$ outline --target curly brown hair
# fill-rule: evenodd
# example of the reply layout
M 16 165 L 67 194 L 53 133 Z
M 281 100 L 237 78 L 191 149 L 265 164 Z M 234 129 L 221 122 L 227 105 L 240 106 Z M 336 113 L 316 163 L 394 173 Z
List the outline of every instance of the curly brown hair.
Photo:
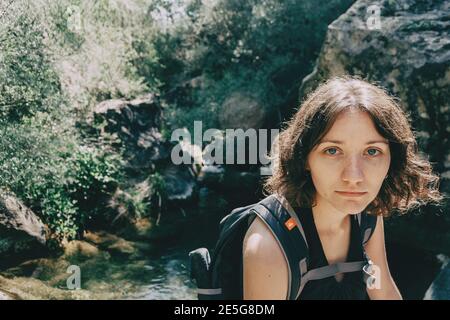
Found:
M 292 203 L 300 207 L 310 207 L 315 206 L 314 200 L 315 188 L 310 175 L 305 166 L 308 154 L 330 130 L 337 117 L 341 112 L 351 109 L 357 109 L 368 113 L 373 121 L 379 134 L 389 141 L 389 147 L 392 155 L 388 174 L 376 198 L 369 204 L 365 210 L 368 214 L 390 216 L 396 211 L 401 214 L 405 213 L 411 209 L 427 203 L 439 204 L 444 197 L 439 191 L 439 177 L 432 172 L 432 167 L 429 161 L 420 155 L 414 133 L 410 126 L 409 117 L 401 108 L 394 97 L 390 96 L 385 89 L 356 77 L 345 76 L 330 79 L 309 94 L 293 117 L 285 123 L 286 128 L 281 132 L 271 154 L 271 158 L 273 162 L 273 174 L 264 183 L 264 193 L 278 193 L 283 195 Z

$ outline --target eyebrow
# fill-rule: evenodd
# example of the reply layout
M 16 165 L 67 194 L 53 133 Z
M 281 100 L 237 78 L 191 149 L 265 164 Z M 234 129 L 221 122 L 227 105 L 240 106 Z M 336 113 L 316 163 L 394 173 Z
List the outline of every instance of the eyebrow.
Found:
M 338 140 L 324 140 L 320 142 L 319 143 L 318 145 L 325 143 L 346 144 L 342 141 Z M 366 142 L 366 145 L 378 143 L 389 144 L 387 140 L 374 140 Z

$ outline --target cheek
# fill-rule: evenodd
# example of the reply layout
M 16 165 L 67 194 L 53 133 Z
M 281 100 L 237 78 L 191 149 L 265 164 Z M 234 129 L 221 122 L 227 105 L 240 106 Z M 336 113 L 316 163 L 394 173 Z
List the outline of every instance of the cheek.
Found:
M 312 179 L 315 189 L 321 193 L 322 194 L 328 193 L 328 189 L 332 188 L 333 182 L 336 178 L 329 175 L 324 172 L 320 172 L 320 174 L 316 174 L 318 173 L 316 172 L 312 174 Z
M 365 168 L 366 174 L 366 175 L 371 177 L 372 180 L 381 180 L 382 181 L 387 174 L 390 166 L 390 158 L 382 158 L 377 161 L 373 161 L 368 163 Z
M 332 161 L 321 159 L 314 159 L 311 166 L 311 170 L 312 180 L 316 189 L 322 194 L 327 193 L 330 188 L 332 189 L 336 184 L 340 184 L 340 176 L 342 171 L 337 161 Z

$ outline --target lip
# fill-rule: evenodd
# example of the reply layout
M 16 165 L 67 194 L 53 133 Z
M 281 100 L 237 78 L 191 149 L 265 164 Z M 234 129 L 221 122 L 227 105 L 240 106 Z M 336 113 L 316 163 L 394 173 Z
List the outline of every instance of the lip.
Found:
M 354 197 L 359 197 L 366 194 L 368 192 L 347 192 L 337 191 L 335 192 L 343 196 Z

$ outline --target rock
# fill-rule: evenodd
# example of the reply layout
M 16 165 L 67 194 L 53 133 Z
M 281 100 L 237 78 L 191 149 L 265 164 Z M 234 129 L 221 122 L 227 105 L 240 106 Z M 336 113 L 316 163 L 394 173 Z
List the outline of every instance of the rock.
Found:
M 20 277 L 46 278 L 50 278 L 61 270 L 66 269 L 71 264 L 67 261 L 65 256 L 62 256 L 56 259 L 54 258 L 40 258 L 26 261 L 16 266 L 6 269 L 1 274 L 7 278 Z
M 209 215 L 217 213 L 223 214 L 228 207 L 229 202 L 225 199 L 224 195 L 218 192 L 213 189 L 205 187 L 201 187 L 199 191 L 199 205 L 198 205 L 200 214 Z
M 0 300 L 18 300 L 21 298 L 18 295 L 7 292 L 0 289 Z
M 245 130 L 252 128 L 256 130 L 262 128 L 266 119 L 267 113 L 266 107 L 254 97 L 244 92 L 235 92 L 228 97 L 223 104 L 219 114 L 219 120 L 222 129 L 234 129 L 241 128 Z
M 424 300 L 450 300 L 450 267 L 449 258 L 443 255 L 438 255 L 438 257 L 442 262 L 443 264 L 440 272 L 427 291 L 424 297 Z
M 0 255 L 3 259 L 0 259 L 0 267 L 8 266 L 25 259 L 38 256 L 44 253 L 46 238 L 46 231 L 45 226 L 37 216 L 10 192 L 1 189 L 0 194 Z
M 450 94 L 450 22 L 448 18 L 450 3 L 443 0 L 422 2 L 410 0 L 386 1 L 359 0 L 344 14 L 328 26 L 326 38 L 313 73 L 303 79 L 299 94 L 302 99 L 325 79 L 345 74 L 358 75 L 371 81 L 377 82 L 393 94 L 401 99 L 401 105 L 411 116 L 412 124 L 417 136 L 421 151 L 428 155 L 435 171 L 441 174 L 440 190 L 446 193 L 450 192 L 450 181 L 448 173 L 448 161 L 450 152 L 449 129 L 450 118 L 448 98 Z M 450 216 L 445 214 L 449 208 L 448 202 L 443 208 L 429 207 L 425 214 L 408 222 L 403 217 L 399 223 L 400 229 L 417 230 L 418 233 L 397 232 L 395 241 L 407 242 L 421 248 L 448 253 L 450 246 L 448 234 L 450 227 Z M 377 5 L 380 9 L 380 29 L 369 29 L 367 23 L 369 17 L 367 9 L 372 5 Z M 398 234 L 410 234 L 406 239 Z M 439 247 L 429 247 L 433 243 Z M 418 227 L 411 228 L 410 223 Z M 446 242 L 438 241 L 447 238 Z
M 114 135 L 120 139 L 119 145 L 125 149 L 125 154 L 129 161 L 129 166 L 135 169 L 144 169 L 153 167 L 153 162 L 165 159 L 169 156 L 168 147 L 162 140 L 162 136 L 159 130 L 161 123 L 161 107 L 157 98 L 155 95 L 150 94 L 130 101 L 116 99 L 103 101 L 95 107 L 93 114 L 93 119 L 95 124 L 102 126 L 100 134 L 104 135 L 107 134 Z
M 0 224 L 3 228 L 16 230 L 16 231 L 25 233 L 30 237 L 43 244 L 46 242 L 45 233 L 45 226 L 37 216 L 10 192 L 4 191 L 0 191 Z
M 118 187 L 108 202 L 108 207 L 114 211 L 114 215 L 105 215 L 103 219 L 103 224 L 101 229 L 106 230 L 120 230 L 124 228 L 133 227 L 133 218 L 146 214 L 147 208 L 146 204 L 151 198 L 151 186 L 148 178 L 143 181 L 130 179 L 128 182 L 133 188 L 126 190 L 119 189 Z
M 136 253 L 135 243 L 124 239 L 116 235 L 105 232 L 87 232 L 85 235 L 85 239 L 93 243 L 97 246 L 113 255 L 118 256 L 118 255 L 123 256 L 128 256 Z
M 239 171 L 232 167 L 226 166 L 225 168 L 217 166 L 204 166 L 198 177 L 199 187 L 199 211 L 208 215 L 211 211 L 218 212 L 227 212 L 229 205 L 257 202 L 261 191 L 261 177 L 258 171 L 254 172 L 248 171 Z
M 66 257 L 68 257 L 75 256 L 85 258 L 91 258 L 95 257 L 100 253 L 97 247 L 85 241 L 73 240 L 75 241 L 70 241 L 66 246 L 65 244 L 64 253 Z
M 257 190 L 260 186 L 260 181 L 261 177 L 259 171 L 247 172 L 246 171 L 242 172 L 235 170 L 231 168 L 226 168 L 225 172 L 221 186 L 220 186 L 222 190 L 230 192 L 235 191 L 240 191 Z M 251 194 L 248 195 L 251 196 Z
M 123 239 L 122 240 L 108 246 L 107 250 L 113 255 L 115 254 L 124 256 L 129 255 L 130 255 L 136 252 L 136 250 L 132 244 L 128 241 L 127 241 Z
M 197 180 L 200 186 L 203 186 L 218 189 L 223 182 L 225 169 L 221 166 L 211 165 L 204 165 L 206 166 L 202 166 L 201 170 L 197 178 Z
M 67 290 L 54 288 L 42 281 L 34 278 L 24 277 L 18 277 L 10 279 L 4 277 L 0 275 L 0 292 L 4 292 L 8 294 L 8 296 L 15 300 L 23 299 L 24 300 L 73 300 L 104 299 L 114 299 L 114 293 L 105 293 L 105 296 L 97 297 L 92 293 L 83 289 L 79 290 Z
M 132 218 L 146 215 L 149 212 L 143 212 L 145 205 L 165 208 L 173 202 L 182 202 L 191 201 L 195 193 L 195 176 L 194 167 L 190 165 L 175 166 L 170 156 L 173 144 L 165 140 L 160 132 L 162 108 L 158 98 L 154 95 L 150 94 L 130 101 L 122 100 L 111 100 L 103 101 L 95 107 L 91 121 L 94 128 L 100 128 L 100 135 L 120 149 L 126 161 L 124 182 L 116 191 L 109 201 L 109 207 L 114 211 L 118 211 L 116 215 L 106 214 L 104 219 L 97 219 L 92 223 L 97 226 L 102 224 L 102 220 L 107 220 L 117 228 L 127 227 L 130 223 Z M 133 204 L 144 204 L 136 208 Z M 115 217 L 112 222 L 108 217 Z M 118 139 L 110 139 L 114 136 Z
M 223 191 L 224 194 L 231 194 L 237 192 L 244 192 L 251 190 L 255 191 L 261 188 L 261 179 L 262 177 L 259 171 L 238 171 L 235 167 L 225 166 L 227 167 L 215 166 L 204 166 L 197 178 L 200 187 L 206 187 L 211 189 Z M 248 196 L 252 197 L 252 193 Z
M 168 164 L 162 171 L 162 175 L 164 180 L 167 198 L 169 201 L 178 200 L 182 200 L 186 201 L 192 199 L 193 195 L 194 197 L 196 182 L 195 177 L 189 166 L 182 165 L 178 165 Z
M 164 200 L 175 201 L 187 201 L 193 197 L 195 189 L 195 174 L 191 165 L 174 165 L 170 159 L 171 143 L 165 141 L 160 133 L 161 119 L 161 108 L 159 101 L 155 95 L 149 95 L 129 101 L 121 100 L 111 100 L 103 101 L 94 108 L 94 123 L 103 123 L 101 134 L 117 135 L 120 140 L 120 146 L 124 148 L 125 157 L 128 162 L 127 167 L 132 173 L 127 177 L 128 185 L 137 186 L 139 190 L 135 190 L 143 197 L 151 199 L 156 193 L 152 188 L 152 182 L 147 179 L 148 175 L 153 172 L 160 173 L 166 186 Z

